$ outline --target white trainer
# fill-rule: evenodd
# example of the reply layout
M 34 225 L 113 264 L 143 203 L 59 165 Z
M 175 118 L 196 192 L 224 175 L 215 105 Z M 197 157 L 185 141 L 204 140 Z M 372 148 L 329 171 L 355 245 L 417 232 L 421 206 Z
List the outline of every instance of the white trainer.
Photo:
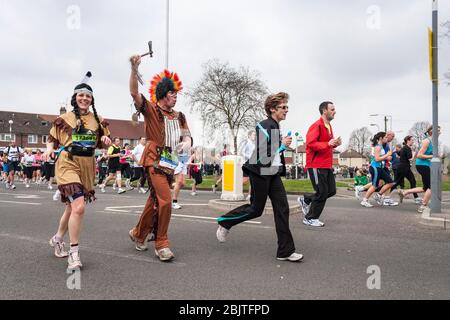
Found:
M 376 191 L 373 195 L 374 200 L 376 201 L 378 205 L 383 205 L 384 201 L 384 197 L 377 192 Z
M 78 251 L 73 251 L 75 252 L 70 252 L 68 258 L 68 266 L 67 271 L 71 272 L 76 270 L 80 270 L 82 268 L 82 264 L 80 259 L 80 255 Z
M 289 257 L 283 258 L 277 257 L 277 260 L 283 261 L 287 261 L 296 262 L 301 261 L 303 259 L 303 255 L 298 253 L 292 253 Z
M 229 230 L 219 225 L 219 226 L 216 232 L 216 236 L 219 242 L 223 243 L 226 242 L 226 239 L 229 232 Z
M 54 248 L 54 255 L 59 258 L 63 258 L 68 256 L 69 254 L 66 249 L 65 247 L 65 243 L 63 242 L 57 242 L 54 236 L 49 241 L 50 246 L 53 248 Z
M 58 189 L 53 196 L 53 200 L 56 201 L 58 201 L 60 198 L 60 192 Z
M 305 216 L 309 213 L 310 207 L 311 206 L 307 204 L 304 199 L 304 196 L 299 196 L 301 197 L 298 197 L 297 201 L 298 201 L 302 210 L 304 216 L 305 214 Z
M 179 202 L 173 202 L 172 204 L 172 208 L 175 209 L 180 209 L 183 207 L 179 204 L 177 203 Z
M 363 202 L 362 200 L 361 205 L 368 208 L 372 208 L 373 206 L 367 199 L 363 199 Z
M 173 253 L 172 252 L 169 248 L 162 248 L 164 249 L 156 250 L 155 249 L 155 254 L 161 261 L 166 262 L 171 260 L 175 258 Z
M 304 224 L 309 226 L 318 227 L 323 227 L 324 225 L 325 224 L 318 219 L 308 219 L 304 218 L 303 221 Z

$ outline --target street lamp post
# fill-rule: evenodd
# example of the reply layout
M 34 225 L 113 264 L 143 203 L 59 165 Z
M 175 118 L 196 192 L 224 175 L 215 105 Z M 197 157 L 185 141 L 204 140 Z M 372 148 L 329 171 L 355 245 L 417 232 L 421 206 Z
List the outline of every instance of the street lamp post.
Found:
M 169 67 L 169 25 L 170 9 L 170 5 L 169 0 L 166 0 L 166 49 L 165 66 L 167 70 Z
M 373 117 L 378 116 L 382 116 L 384 117 L 385 131 L 386 133 L 388 130 L 387 126 L 388 120 L 389 119 L 390 119 L 391 125 L 390 130 L 392 130 L 392 115 L 380 114 L 372 114 L 369 116 Z
M 431 200 L 430 208 L 432 213 L 441 213 L 441 162 L 439 158 L 439 145 L 438 141 L 439 136 L 438 131 L 438 0 L 433 0 L 432 3 L 432 103 L 433 133 L 432 139 L 433 151 L 433 157 L 431 161 L 431 190 L 433 190 Z

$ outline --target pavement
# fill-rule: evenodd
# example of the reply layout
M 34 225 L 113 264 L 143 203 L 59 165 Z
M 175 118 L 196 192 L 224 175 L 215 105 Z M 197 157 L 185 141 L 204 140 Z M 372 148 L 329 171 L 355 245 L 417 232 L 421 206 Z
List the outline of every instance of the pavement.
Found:
M 326 226 L 322 228 L 307 227 L 301 223 L 302 214 L 291 214 L 290 227 L 298 251 L 304 255 L 303 261 L 298 263 L 275 260 L 277 239 L 272 215 L 268 214 L 235 227 L 231 230 L 226 243 L 218 243 L 215 234 L 217 227 L 215 219 L 226 212 L 208 207 L 208 202 L 221 196 L 201 191 L 194 197 L 187 191 L 182 191 L 179 201 L 184 207 L 173 212 L 169 231 L 170 243 L 177 259 L 169 263 L 160 262 L 151 249 L 145 252 L 136 252 L 127 232 L 136 224 L 147 197 L 134 191 L 117 196 L 109 187 L 106 194 L 98 193 L 98 201 L 87 206 L 80 244 L 80 251 L 84 269 L 76 277 L 66 274 L 66 259 L 55 258 L 47 242 L 55 232 L 64 207 L 61 203 L 52 201 L 52 192 L 45 189 L 24 189 L 21 183 L 15 191 L 0 188 L 0 299 L 102 299 L 223 300 L 261 299 L 274 300 L 330 299 L 450 299 L 450 232 L 438 226 L 424 223 L 412 200 L 406 200 L 403 206 L 364 208 L 349 194 L 341 194 L 329 200 L 321 217 Z M 295 203 L 296 196 L 290 194 L 289 200 Z

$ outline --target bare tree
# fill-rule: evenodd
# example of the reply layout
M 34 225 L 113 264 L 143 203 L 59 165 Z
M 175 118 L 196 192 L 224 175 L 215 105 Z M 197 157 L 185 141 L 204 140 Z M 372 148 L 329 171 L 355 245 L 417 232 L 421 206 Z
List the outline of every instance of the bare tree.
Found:
M 242 67 L 235 69 L 229 66 L 228 63 L 221 63 L 216 60 L 211 60 L 203 65 L 204 69 L 202 79 L 187 93 L 190 99 L 191 111 L 198 112 L 205 121 L 206 126 L 210 129 L 215 131 L 222 129 L 228 130 L 232 136 L 235 153 L 237 150 L 237 139 L 240 130 L 245 129 L 254 128 L 259 121 L 263 119 L 265 114 L 263 105 L 267 90 L 265 85 L 259 78 L 259 74 L 246 68 Z
M 349 141 L 349 143 L 348 148 L 356 151 L 361 154 L 366 155 L 369 153 L 370 149 L 370 145 L 372 134 L 368 128 L 366 127 L 362 127 L 362 128 L 354 130 L 351 134 Z
M 421 121 L 423 122 L 416 122 L 409 131 L 408 134 L 414 137 L 414 138 L 419 146 L 422 142 L 425 138 L 425 135 L 426 131 L 431 124 L 430 123 L 426 121 Z

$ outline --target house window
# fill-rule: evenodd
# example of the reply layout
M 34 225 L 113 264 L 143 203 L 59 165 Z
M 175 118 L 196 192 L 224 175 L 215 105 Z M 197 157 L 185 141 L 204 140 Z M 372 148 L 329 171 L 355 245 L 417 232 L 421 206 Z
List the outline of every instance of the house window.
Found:
M 6 134 L 7 133 L 3 134 L 4 133 L 0 134 L 0 141 L 5 142 L 15 141 L 15 134 L 8 134 L 10 133 Z
M 28 135 L 28 144 L 37 144 L 38 142 L 38 136 L 36 135 Z
M 41 121 L 41 125 L 44 126 L 48 126 L 48 122 L 46 121 Z
M 48 135 L 43 135 L 42 138 L 42 144 L 46 144 L 48 140 Z

